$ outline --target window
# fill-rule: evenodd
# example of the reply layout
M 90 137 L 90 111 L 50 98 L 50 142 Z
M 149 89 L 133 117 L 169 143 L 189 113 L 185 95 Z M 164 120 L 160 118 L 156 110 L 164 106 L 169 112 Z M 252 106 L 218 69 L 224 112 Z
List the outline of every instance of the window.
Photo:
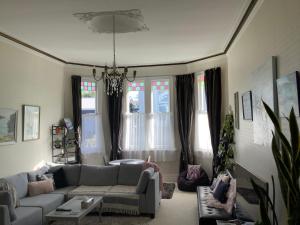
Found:
M 128 89 L 127 96 L 127 101 L 130 113 L 136 113 L 136 112 L 140 113 L 144 113 L 145 111 L 145 103 L 144 84 L 145 84 L 144 81 L 137 81 L 135 82 L 128 82 L 128 84 L 127 91 Z
M 196 95 L 196 103 L 195 124 L 195 141 L 194 145 L 196 151 L 206 152 L 207 153 L 211 153 L 212 149 L 211 144 L 210 130 L 209 127 L 207 111 L 207 106 L 206 102 L 204 72 L 203 72 L 196 74 L 196 89 L 195 87 L 196 92 L 195 97 Z
M 82 105 L 82 114 L 95 113 L 96 113 L 96 111 L 97 91 L 96 83 L 92 81 L 82 81 L 81 83 Z
M 151 83 L 151 107 L 152 105 L 151 111 L 154 113 L 165 113 L 170 111 L 170 104 L 169 85 L 169 81 L 167 80 L 152 80 Z
M 126 105 L 126 112 L 124 112 L 124 116 L 123 149 L 129 151 L 150 151 L 157 150 L 164 151 L 175 150 L 173 125 L 174 125 L 173 113 L 171 109 L 171 90 L 170 92 L 171 78 L 165 78 L 157 79 L 151 78 L 146 78 L 141 80 L 137 80 L 134 82 L 127 82 Z
M 102 161 L 102 152 L 104 152 L 104 140 L 102 124 L 102 118 L 101 111 L 98 107 L 100 99 L 100 92 L 98 92 L 97 83 L 87 78 L 82 78 L 81 86 L 82 104 L 82 128 L 81 151 L 82 155 L 83 163 L 90 164 L 100 164 Z

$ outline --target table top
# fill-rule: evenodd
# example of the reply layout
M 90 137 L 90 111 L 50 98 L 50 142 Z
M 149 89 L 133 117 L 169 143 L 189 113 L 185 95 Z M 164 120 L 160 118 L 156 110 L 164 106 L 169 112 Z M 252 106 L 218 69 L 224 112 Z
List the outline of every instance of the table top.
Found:
M 114 160 L 109 162 L 109 165 L 113 165 L 128 164 L 141 164 L 145 163 L 145 160 L 137 159 L 123 159 L 119 160 Z
M 48 214 L 46 216 L 47 219 L 63 219 L 61 218 L 70 219 L 79 219 L 85 216 L 86 215 L 98 206 L 102 202 L 103 198 L 101 197 L 94 197 L 93 195 L 94 200 L 93 202 L 88 208 L 84 209 L 81 208 L 81 203 L 84 199 L 84 196 L 75 196 L 75 197 L 71 199 L 59 207 L 59 208 L 66 209 L 70 209 L 73 211 L 58 211 L 54 210 L 52 211 Z

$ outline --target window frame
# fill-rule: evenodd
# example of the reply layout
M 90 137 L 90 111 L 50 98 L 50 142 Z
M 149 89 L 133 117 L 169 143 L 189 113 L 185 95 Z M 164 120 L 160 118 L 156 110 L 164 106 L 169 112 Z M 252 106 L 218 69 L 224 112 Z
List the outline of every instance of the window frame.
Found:
M 92 77 L 86 76 L 82 76 L 81 78 L 81 82 L 93 82 L 97 85 L 95 86 L 96 88 L 95 106 L 95 113 L 85 113 L 88 114 L 99 114 L 100 111 L 101 113 L 101 109 L 102 96 L 101 92 L 102 94 L 101 87 L 103 85 L 98 84 L 102 82 L 99 82 L 95 81 Z M 82 108 L 81 106 L 81 110 L 82 112 Z M 100 100 L 101 102 L 99 102 Z

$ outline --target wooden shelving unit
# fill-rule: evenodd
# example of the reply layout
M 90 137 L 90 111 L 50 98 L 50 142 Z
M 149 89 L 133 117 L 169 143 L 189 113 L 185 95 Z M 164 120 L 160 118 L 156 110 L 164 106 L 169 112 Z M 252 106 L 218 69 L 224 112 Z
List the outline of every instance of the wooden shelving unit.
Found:
M 76 140 L 74 134 L 73 135 L 69 135 L 67 130 L 64 126 L 52 125 L 51 129 L 52 143 L 52 160 L 54 163 L 65 164 L 72 164 L 77 163 L 76 160 Z

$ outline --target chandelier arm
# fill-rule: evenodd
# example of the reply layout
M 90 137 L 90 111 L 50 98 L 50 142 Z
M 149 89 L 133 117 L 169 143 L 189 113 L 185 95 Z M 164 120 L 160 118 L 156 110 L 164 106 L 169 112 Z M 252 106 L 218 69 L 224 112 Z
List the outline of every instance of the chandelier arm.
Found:
M 126 75 L 125 77 L 128 82 L 134 82 L 135 80 L 135 75 L 131 81 Z

